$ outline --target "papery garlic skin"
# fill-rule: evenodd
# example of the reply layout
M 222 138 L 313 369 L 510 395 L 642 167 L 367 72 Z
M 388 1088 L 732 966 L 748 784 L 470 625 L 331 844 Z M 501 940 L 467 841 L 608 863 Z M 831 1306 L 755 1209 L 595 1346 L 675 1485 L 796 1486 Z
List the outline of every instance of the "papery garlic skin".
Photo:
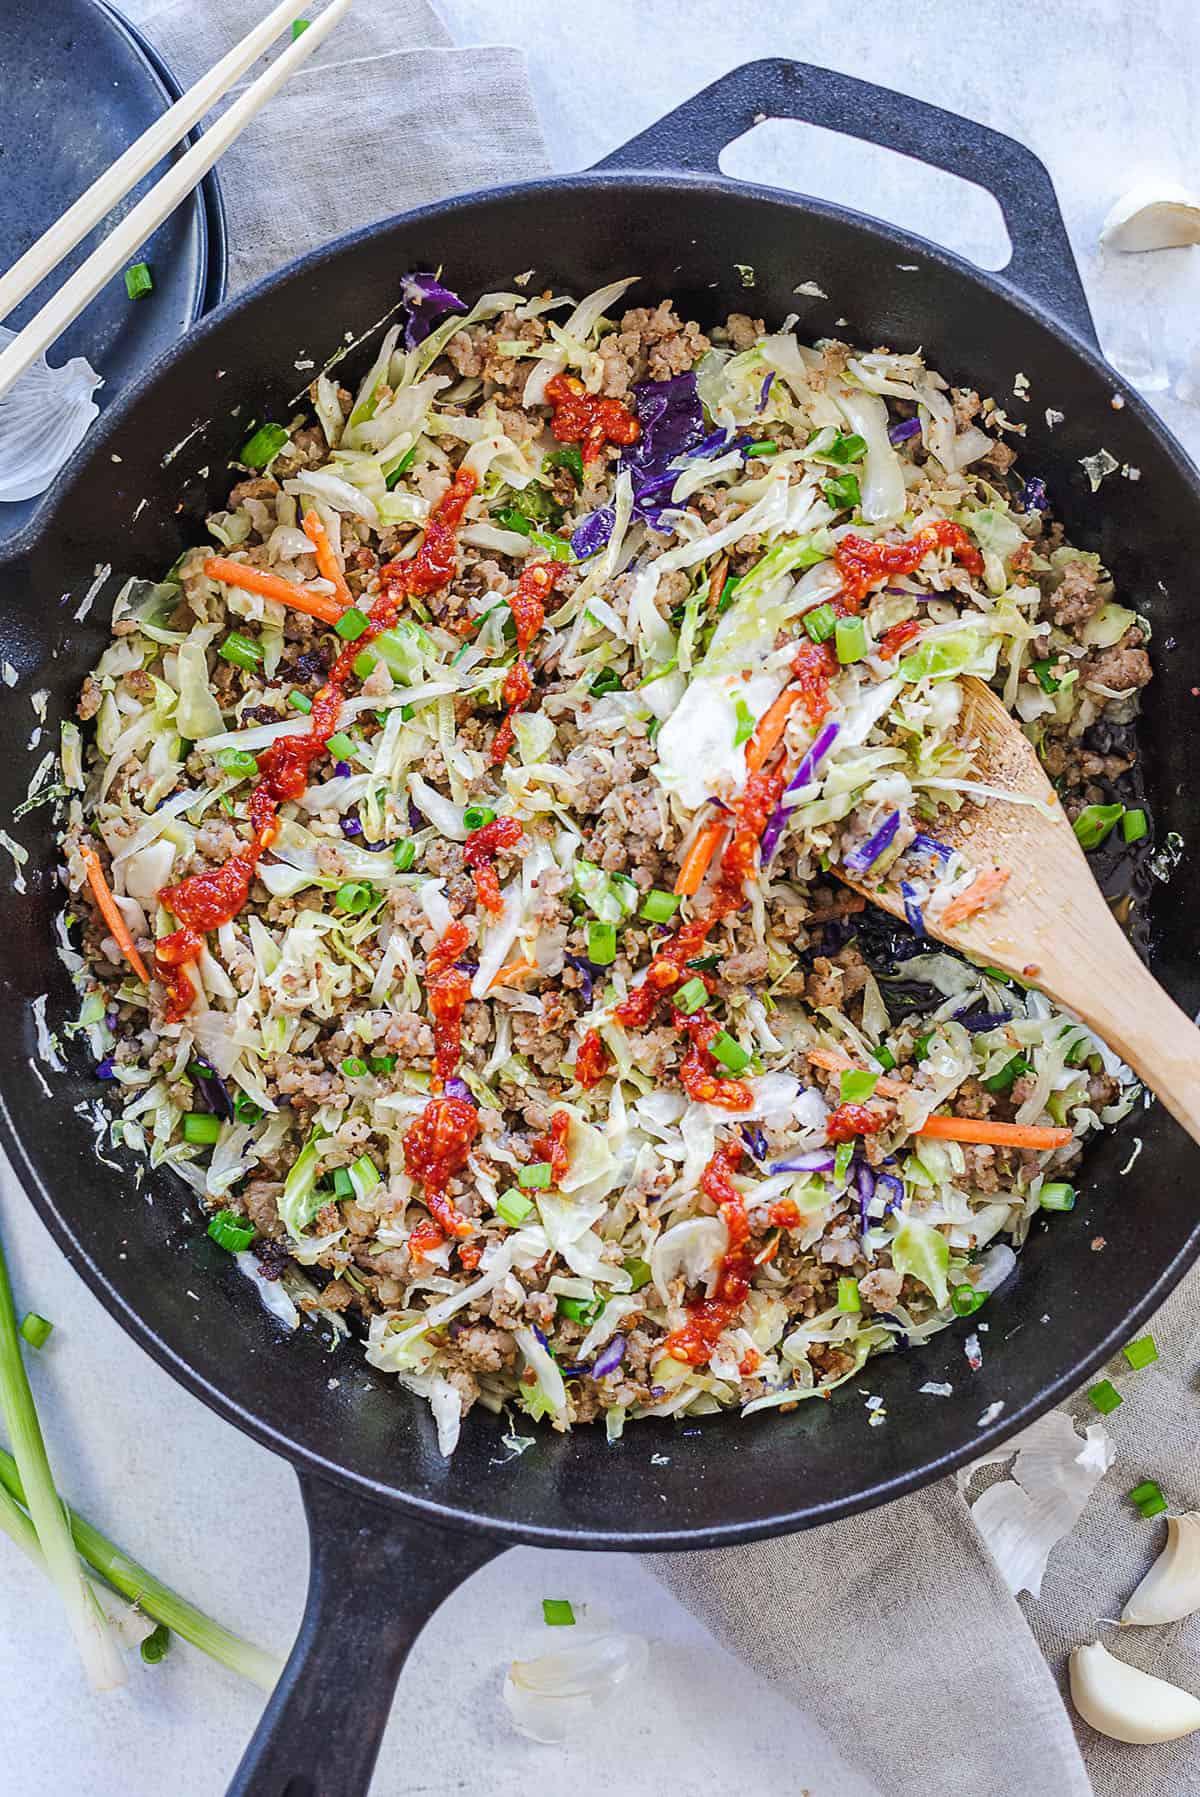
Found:
M 1070 1688 L 1073 1705 L 1084 1720 L 1107 1737 L 1131 1744 L 1151 1744 L 1180 1738 L 1200 1729 L 1200 1699 L 1176 1686 L 1145 1673 L 1113 1657 L 1097 1642 L 1078 1648 L 1070 1655 Z
M 83 357 L 76 357 L 56 369 L 49 366 L 42 354 L 0 400 L 0 502 L 14 502 L 32 498 L 45 491 L 76 450 L 100 411 L 92 396 L 103 380 Z M 0 325 L 0 349 L 8 346 L 17 334 Z
M 1139 252 L 1186 246 L 1200 241 L 1200 201 L 1176 183 L 1146 182 L 1134 187 L 1114 204 L 1105 220 L 1100 240 L 1106 247 L 1125 252 Z
M 1167 1518 L 1167 1540 L 1157 1559 L 1127 1601 L 1120 1618 L 1122 1625 L 1153 1626 L 1181 1620 L 1200 1608 L 1200 1512 Z

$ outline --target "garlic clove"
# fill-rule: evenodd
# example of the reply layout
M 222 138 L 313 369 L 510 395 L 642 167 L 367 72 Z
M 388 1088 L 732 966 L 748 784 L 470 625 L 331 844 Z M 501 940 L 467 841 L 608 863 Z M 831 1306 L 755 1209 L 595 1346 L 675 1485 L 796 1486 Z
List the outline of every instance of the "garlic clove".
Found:
M 1103 223 L 1100 240 L 1104 246 L 1124 252 L 1152 251 L 1200 242 L 1200 201 L 1176 183 L 1146 182 L 1134 187 L 1114 204 Z
M 1200 1513 L 1187 1513 L 1167 1519 L 1167 1539 L 1162 1551 L 1127 1602 L 1121 1614 L 1121 1624 L 1142 1626 L 1159 1625 L 1181 1620 L 1200 1608 Z
M 1132 1744 L 1148 1744 L 1181 1738 L 1200 1728 L 1200 1700 L 1180 1688 L 1119 1661 L 1097 1642 L 1077 1648 L 1070 1656 L 1070 1692 L 1075 1709 L 1094 1729 L 1110 1738 Z

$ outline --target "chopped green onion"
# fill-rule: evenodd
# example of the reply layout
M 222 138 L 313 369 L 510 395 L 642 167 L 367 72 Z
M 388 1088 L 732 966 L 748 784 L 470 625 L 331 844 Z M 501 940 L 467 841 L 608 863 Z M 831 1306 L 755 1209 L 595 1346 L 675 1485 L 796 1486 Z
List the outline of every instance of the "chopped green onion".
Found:
M 563 1626 L 576 1624 L 572 1604 L 566 1600 L 543 1599 L 543 1612 L 545 1623 L 549 1626 Z
M 369 1155 L 363 1154 L 349 1167 L 350 1176 L 355 1188 L 356 1195 L 360 1197 L 381 1183 L 380 1173 Z
M 1152 1335 L 1148 1334 L 1126 1344 L 1122 1351 L 1130 1367 L 1136 1370 L 1151 1364 L 1159 1358 L 1157 1346 Z
M 543 1161 L 527 1164 L 518 1171 L 518 1186 L 527 1189 L 548 1189 L 552 1182 L 552 1167 L 550 1162 Z
M 981 969 L 984 975 L 999 983 L 1009 986 L 1013 984 L 1013 977 L 1002 970 L 991 966 L 986 966 Z
M 867 451 L 867 442 L 858 433 L 838 433 L 831 444 L 821 452 L 823 459 L 842 465 L 861 460 Z
M 588 928 L 588 959 L 597 965 L 610 965 L 616 959 L 616 927 L 612 922 L 592 921 Z
M 309 28 L 311 21 L 302 18 L 293 21 L 292 28 L 292 39 L 293 43 L 297 39 Z
M 690 959 L 686 964 L 689 969 L 698 972 L 715 971 L 720 965 L 721 957 L 718 953 Z
M 1042 1186 L 1040 1194 L 1040 1205 L 1042 1209 L 1053 1211 L 1071 1211 L 1076 1203 L 1076 1193 L 1073 1186 L 1066 1182 L 1048 1182 Z
M 1122 835 L 1125 842 L 1131 844 L 1146 837 L 1149 827 L 1146 812 L 1140 808 L 1127 809 L 1121 820 Z
M 124 279 L 127 295 L 130 300 L 138 300 L 153 291 L 154 282 L 149 266 L 143 261 L 132 265 L 125 270 Z
M 850 616 L 837 619 L 835 630 L 835 643 L 837 658 L 841 664 L 848 665 L 864 658 L 867 653 L 867 639 L 865 625 L 861 617 Z
M 395 843 L 393 850 L 393 858 L 395 866 L 398 871 L 409 871 L 414 865 L 416 854 L 415 845 L 410 839 Z
M 184 1140 L 192 1144 L 207 1145 L 216 1143 L 220 1135 L 221 1125 L 220 1119 L 214 1113 L 190 1112 L 184 1114 L 182 1127 Z
M 336 760 L 348 760 L 356 753 L 356 746 L 352 739 L 344 732 L 338 731 L 331 735 L 327 744 L 329 754 Z
M 560 467 L 570 471 L 579 490 L 584 486 L 585 474 L 581 451 L 578 445 L 571 445 L 544 456 L 543 468 Z
M 240 1122 L 251 1125 L 258 1122 L 263 1114 L 263 1109 L 244 1092 L 240 1091 L 234 1096 L 234 1110 L 236 1119 Z
M 354 1197 L 354 1186 L 348 1167 L 338 1167 L 333 1174 L 333 1188 L 335 1197 L 339 1200 Z
M 346 608 L 338 619 L 334 626 L 336 634 L 346 642 L 352 642 L 361 637 L 370 627 L 370 620 L 358 607 L 351 605 Z
M 982 1083 L 987 1090 L 998 1094 L 1010 1091 L 1017 1078 L 1023 1076 L 1031 1071 L 1030 1065 L 1023 1053 L 1016 1053 L 996 1073 L 984 1079 Z
M 263 651 L 253 640 L 236 631 L 231 631 L 219 647 L 218 653 L 221 657 L 248 672 L 254 672 L 263 660 Z
M 498 1198 L 495 1208 L 498 1215 L 506 1222 L 514 1227 L 518 1226 L 533 1209 L 533 1201 L 516 1188 L 510 1188 Z
M 814 643 L 821 644 L 834 635 L 837 627 L 837 615 L 830 603 L 822 603 L 806 613 L 803 619 L 804 627 L 809 637 Z
M 929 1055 L 932 1032 L 927 1032 L 916 1037 L 914 1041 L 914 1058 L 918 1061 L 924 1060 Z
M 897 1062 L 893 1053 L 885 1044 L 870 1051 L 871 1058 L 875 1061 L 881 1072 L 886 1073 L 896 1068 Z
M 651 1268 L 645 1260 L 638 1257 L 630 1257 L 623 1262 L 624 1269 L 631 1277 L 631 1290 L 635 1292 L 641 1290 L 650 1282 L 652 1275 Z
M 737 721 L 734 740 L 734 748 L 739 748 L 753 735 L 755 727 L 755 720 L 744 699 L 738 698 L 735 705 L 735 710 Z
M 986 1301 L 988 1294 L 967 1283 L 963 1283 L 953 1288 L 951 1295 L 951 1306 L 955 1314 L 960 1317 L 968 1317 L 980 1308 Z
M 165 1658 L 170 1646 L 170 1633 L 161 1622 L 141 1641 L 139 1651 L 143 1662 L 150 1665 L 158 1664 Z
M 849 473 L 824 481 L 822 486 L 827 502 L 837 509 L 855 509 L 861 505 L 861 493 L 857 475 Z
M 336 890 L 334 897 L 335 908 L 353 915 L 360 915 L 370 909 L 377 899 L 376 891 L 368 881 L 346 882 Z
M 703 980 L 697 977 L 689 980 L 679 987 L 674 995 L 673 1002 L 676 1008 L 686 1015 L 695 1012 L 707 1002 L 708 992 Z
M 312 713 L 312 699 L 306 694 L 297 690 L 293 690 L 288 693 L 287 703 L 294 709 L 305 714 Z
M 264 470 L 289 441 L 289 433 L 281 426 L 274 424 L 265 424 L 257 429 L 242 447 L 239 459 L 244 466 Z
M 1157 1492 L 1137 1506 L 1142 1516 L 1148 1520 L 1164 1512 L 1168 1508 L 1167 1501 L 1161 1491 Z
M 249 1247 L 256 1234 L 255 1226 L 244 1216 L 228 1209 L 222 1209 L 210 1218 L 207 1227 L 207 1234 L 221 1247 L 233 1255 L 242 1252 Z
M 778 443 L 773 440 L 760 440 L 748 445 L 744 453 L 747 459 L 772 456 L 778 452 Z
M 837 1310 L 842 1313 L 857 1313 L 861 1311 L 861 1303 L 857 1279 L 849 1276 L 840 1276 L 837 1283 Z
M 846 1070 L 840 1074 L 840 1094 L 842 1103 L 862 1103 L 874 1094 L 879 1075 L 859 1070 Z
M 38 1313 L 29 1312 L 24 1317 L 20 1325 L 20 1334 L 33 1348 L 40 1349 L 49 1338 L 54 1325 Z
M 493 808 L 485 806 L 472 806 L 465 809 L 463 816 L 463 827 L 470 833 L 482 828 L 495 821 L 496 813 Z
M 387 490 L 393 490 L 403 475 L 412 465 L 415 459 L 418 445 L 414 443 L 391 468 L 385 471 L 385 482 Z
M 341 1061 L 341 1071 L 345 1077 L 350 1078 L 364 1077 L 367 1073 L 368 1069 L 366 1061 L 358 1057 L 347 1057 Z
M 397 1056 L 393 1053 L 386 1053 L 381 1055 L 373 1055 L 368 1057 L 368 1063 L 371 1073 L 377 1076 L 387 1076 L 394 1072 L 397 1062 Z
M 589 691 L 593 697 L 601 697 L 613 692 L 622 690 L 622 682 L 618 673 L 613 668 L 604 668 L 597 675 L 590 684 Z
M 1106 1379 L 1089 1388 L 1088 1397 L 1095 1408 L 1102 1414 L 1111 1414 L 1123 1401 L 1121 1395 L 1112 1382 Z
M 1085 850 L 1092 850 L 1104 841 L 1124 812 L 1124 806 L 1118 802 L 1110 805 L 1087 805 L 1074 820 L 1073 829 L 1079 842 Z
M 606 1299 L 597 1296 L 587 1300 L 578 1298 L 562 1297 L 558 1298 L 558 1312 L 573 1321 L 588 1327 L 595 1321 L 606 1307 Z
M 1156 1480 L 1147 1479 L 1130 1490 L 1127 1495 L 1134 1504 L 1139 1506 L 1143 1503 L 1153 1498 L 1161 1495 L 1161 1489 Z
M 1053 694 L 1060 690 L 1061 682 L 1050 671 L 1056 658 L 1044 658 L 1034 661 L 1031 665 L 1041 687 L 1048 694 Z
M 735 1076 L 743 1072 L 750 1064 L 752 1057 L 729 1032 L 721 1030 L 709 1046 L 709 1053 Z
M 225 772 L 240 778 L 254 778 L 259 771 L 257 760 L 254 754 L 236 749 L 225 749 L 217 752 L 216 760 L 219 767 Z
M 679 897 L 660 889 L 651 889 L 644 899 L 640 913 L 641 919 L 654 923 L 665 923 L 673 917 L 681 902 Z
M 725 582 L 718 600 L 716 610 L 718 616 L 722 615 L 732 603 L 738 586 L 740 582 L 738 578 L 728 577 Z
M 845 1183 L 848 1177 L 853 1157 L 855 1145 L 852 1141 L 836 1145 L 835 1154 L 835 1179 L 841 1183 Z

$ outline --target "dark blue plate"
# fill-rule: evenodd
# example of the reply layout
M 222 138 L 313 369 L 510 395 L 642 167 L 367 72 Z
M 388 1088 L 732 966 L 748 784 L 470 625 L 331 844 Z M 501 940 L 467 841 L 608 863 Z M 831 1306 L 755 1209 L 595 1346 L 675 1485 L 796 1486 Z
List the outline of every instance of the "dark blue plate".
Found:
M 9 267 L 181 92 L 156 50 L 122 18 L 96 0 L 58 0 L 39 6 L 24 0 L 0 0 L 0 63 L 5 101 L 0 109 L 0 267 Z M 149 263 L 155 284 L 152 293 L 136 302 L 128 299 L 122 272 L 116 275 L 48 352 L 52 365 L 83 354 L 105 379 L 94 398 L 103 410 L 138 373 L 223 297 L 226 268 L 224 215 L 215 176 L 211 172 L 199 189 L 157 229 L 136 257 Z M 128 211 L 169 165 L 169 157 L 3 322 L 18 330 L 102 241 L 115 218 Z M 0 505 L 0 542 L 12 536 L 52 496 L 53 488 L 33 499 Z

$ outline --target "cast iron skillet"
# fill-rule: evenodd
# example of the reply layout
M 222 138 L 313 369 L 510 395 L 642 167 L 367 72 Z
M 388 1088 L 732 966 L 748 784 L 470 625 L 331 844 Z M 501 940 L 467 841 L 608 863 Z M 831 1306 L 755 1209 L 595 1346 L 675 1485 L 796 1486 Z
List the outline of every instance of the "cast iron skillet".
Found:
M 1132 604 L 1153 619 L 1162 649 L 1142 741 L 1161 834 L 1179 829 L 1200 768 L 1190 688 L 1199 679 L 1188 628 L 1200 510 L 1198 476 L 1165 430 L 1102 362 L 1051 184 L 1041 163 L 1010 139 L 942 111 L 825 71 L 774 60 L 737 69 L 589 173 L 469 195 L 377 226 L 308 257 L 205 320 L 105 421 L 70 486 L 0 570 L 0 651 L 22 674 L 0 717 L 0 814 L 30 850 L 25 897 L 6 896 L 0 964 L 0 1084 L 4 1141 L 40 1214 L 94 1291 L 146 1350 L 212 1407 L 295 1464 L 312 1528 L 312 1587 L 300 1637 L 232 1789 L 265 1797 L 350 1797 L 366 1788 L 401 1663 L 421 1624 L 458 1581 L 513 1542 L 638 1550 L 726 1545 L 812 1525 L 881 1503 L 938 1477 L 1058 1401 L 1131 1335 L 1200 1251 L 1196 1149 L 1157 1107 L 1102 1142 L 1088 1159 L 1079 1208 L 1032 1237 L 1009 1289 L 991 1308 L 983 1369 L 969 1373 L 960 1325 L 921 1351 L 872 1363 L 870 1386 L 886 1399 L 888 1426 L 867 1431 L 860 1396 L 742 1422 L 735 1414 L 684 1429 L 641 1424 L 615 1449 L 587 1428 L 505 1460 L 496 1420 L 475 1412 L 450 1463 L 438 1455 L 430 1415 L 344 1349 L 339 1389 L 329 1391 L 329 1354 L 314 1332 L 283 1339 L 172 1181 L 153 1182 L 153 1206 L 97 1164 L 86 1114 L 98 1091 L 80 1055 L 46 1098 L 32 1072 L 34 995 L 49 990 L 53 1024 L 70 999 L 51 945 L 55 855 L 43 812 L 9 824 L 27 784 L 30 691 L 50 687 L 52 720 L 66 711 L 102 643 L 115 576 L 82 624 L 72 614 L 98 563 L 155 576 L 202 533 L 203 512 L 227 491 L 225 460 L 255 416 L 278 416 L 349 329 L 364 333 L 394 307 L 403 270 L 444 265 L 452 285 L 470 296 L 526 268 L 579 294 L 626 271 L 645 277 L 637 299 L 673 294 L 683 314 L 711 322 L 736 307 L 777 321 L 796 308 L 808 336 L 839 329 L 850 341 L 923 348 L 935 368 L 1003 397 L 1019 370 L 1030 380 L 1025 468 L 1044 474 L 1075 541 L 1099 549 Z M 764 115 L 797 118 L 848 132 L 974 179 L 999 199 L 1015 251 L 1004 275 L 983 275 L 933 245 L 834 206 L 723 180 L 718 152 Z M 1158 975 L 1190 1013 L 1200 997 L 1191 920 L 1150 881 Z M 1142 472 L 1137 483 L 1114 475 L 1093 497 L 1078 462 L 1100 446 Z M 951 1382 L 949 1400 L 919 1394 L 926 1380 Z M 801 282 L 817 282 L 829 301 L 793 297 Z M 1048 405 L 1066 414 L 1052 432 L 1042 418 Z M 1124 1179 L 1135 1133 L 1144 1149 Z M 734 264 L 754 269 L 748 291 Z

